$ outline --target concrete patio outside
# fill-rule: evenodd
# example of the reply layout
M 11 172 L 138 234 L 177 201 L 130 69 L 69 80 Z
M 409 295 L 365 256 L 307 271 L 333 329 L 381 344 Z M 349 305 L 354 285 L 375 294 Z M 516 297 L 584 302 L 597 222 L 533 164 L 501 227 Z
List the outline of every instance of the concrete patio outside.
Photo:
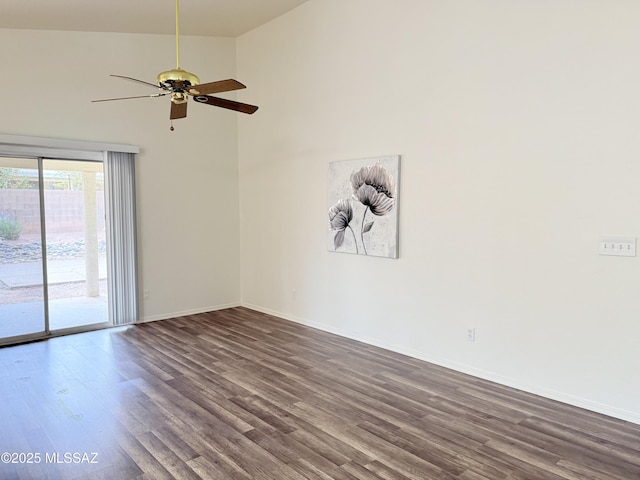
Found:
M 108 322 L 107 299 L 106 295 L 90 297 L 83 296 L 78 297 L 54 299 L 49 301 L 49 321 L 51 330 L 58 330 Z M 28 301 L 20 303 L 5 303 L 0 296 L 0 339 L 14 336 L 40 332 L 44 331 L 44 301 Z M 6 289 L 14 289 L 42 285 L 42 262 L 26 262 L 20 263 L 0 264 L 0 281 Z M 48 276 L 50 285 L 85 281 L 85 263 L 83 258 L 72 258 L 68 259 L 52 260 L 48 262 Z M 106 261 L 103 255 L 99 262 L 99 278 L 106 278 Z

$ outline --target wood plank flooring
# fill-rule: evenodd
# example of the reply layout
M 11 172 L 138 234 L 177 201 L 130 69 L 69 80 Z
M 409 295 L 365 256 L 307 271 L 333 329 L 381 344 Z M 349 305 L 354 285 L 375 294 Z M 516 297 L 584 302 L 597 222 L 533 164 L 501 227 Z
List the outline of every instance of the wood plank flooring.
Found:
M 129 327 L 93 332 L 0 349 L 0 479 L 75 479 L 356 480 L 501 480 L 629 480 L 640 479 L 640 427 L 461 374 L 440 367 L 243 308 L 237 308 Z

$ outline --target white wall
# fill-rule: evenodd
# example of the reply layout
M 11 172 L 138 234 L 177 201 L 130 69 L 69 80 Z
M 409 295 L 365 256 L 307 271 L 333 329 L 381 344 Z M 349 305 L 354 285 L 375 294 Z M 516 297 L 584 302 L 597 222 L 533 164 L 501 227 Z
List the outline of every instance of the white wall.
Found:
M 237 39 L 238 77 L 251 88 L 251 99 L 262 108 L 252 119 L 241 118 L 239 134 L 242 301 L 244 305 L 618 417 L 640 423 L 640 376 L 638 370 L 640 335 L 640 258 L 604 257 L 597 254 L 601 235 L 640 236 L 640 28 L 640 3 L 630 0 L 514 0 L 311 0 L 299 8 Z M 401 153 L 400 260 L 327 253 L 327 162 Z M 476 327 L 476 343 L 465 340 L 468 327 Z
M 169 132 L 169 97 L 104 103 L 89 103 L 92 99 L 151 94 L 156 90 L 112 77 L 108 74 L 127 75 L 154 83 L 157 73 L 175 67 L 175 41 L 173 36 L 12 30 L 0 30 L 0 64 L 2 68 L 2 114 L 0 120 L 0 133 L 132 144 L 141 146 L 137 164 L 140 276 L 141 290 L 148 289 L 151 297 L 142 303 L 142 320 L 167 318 L 184 313 L 205 311 L 239 303 L 239 259 L 237 141 L 236 113 L 193 103 L 189 107 L 188 119 L 175 121 L 175 132 Z M 181 40 L 181 66 L 199 75 L 202 82 L 235 77 L 235 43 L 233 39 L 184 36 Z

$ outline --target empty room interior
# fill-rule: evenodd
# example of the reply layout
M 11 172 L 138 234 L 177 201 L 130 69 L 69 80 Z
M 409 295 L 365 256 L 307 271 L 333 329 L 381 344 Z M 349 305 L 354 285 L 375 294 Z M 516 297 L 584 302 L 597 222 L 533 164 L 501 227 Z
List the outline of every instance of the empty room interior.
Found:
M 0 2 L 0 60 L 3 90 L 0 137 L 0 479 L 428 480 L 632 480 L 640 477 L 640 259 L 636 252 L 640 221 L 640 2 L 625 0 L 227 0 L 63 1 Z

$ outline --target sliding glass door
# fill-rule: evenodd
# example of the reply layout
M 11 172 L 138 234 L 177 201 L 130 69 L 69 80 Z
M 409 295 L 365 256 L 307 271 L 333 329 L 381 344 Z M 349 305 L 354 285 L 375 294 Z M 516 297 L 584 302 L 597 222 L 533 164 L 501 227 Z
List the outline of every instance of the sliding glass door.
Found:
M 43 187 L 44 191 L 46 246 L 46 266 L 49 324 L 52 331 L 108 322 L 105 219 L 104 206 L 104 185 L 103 164 L 98 162 L 54 160 L 44 159 L 43 164 Z
M 102 162 L 41 159 L 13 159 L 0 157 L 0 342 L 10 337 L 35 336 L 72 329 L 77 330 L 108 324 L 106 239 L 103 166 Z
M 42 333 L 47 330 L 43 254 L 42 243 L 41 200 L 39 186 L 39 171 L 37 159 L 17 159 L 0 157 L 0 339 Z

